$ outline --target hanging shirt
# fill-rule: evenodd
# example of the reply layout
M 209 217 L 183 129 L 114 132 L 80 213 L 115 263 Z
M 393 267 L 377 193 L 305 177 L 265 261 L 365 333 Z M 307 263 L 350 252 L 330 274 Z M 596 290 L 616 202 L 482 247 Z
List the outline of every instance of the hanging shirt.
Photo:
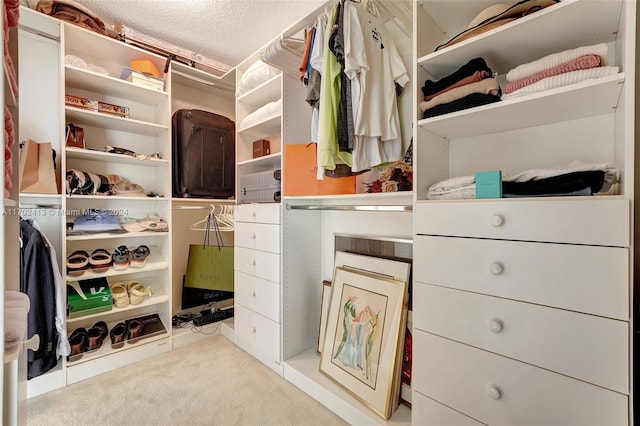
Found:
M 346 152 L 338 152 L 337 141 L 337 115 L 340 92 L 340 79 L 341 67 L 336 58 L 330 50 L 325 47 L 324 60 L 324 68 L 322 74 L 319 119 L 317 165 L 318 169 L 317 176 L 318 179 L 324 179 L 323 169 L 334 170 L 337 162 L 341 160 L 346 164 L 351 164 L 351 154 Z M 325 34 L 326 40 L 330 38 L 339 5 L 334 6 L 327 24 L 327 30 Z
M 345 72 L 352 81 L 352 97 L 355 133 L 352 167 L 354 172 L 373 167 L 382 163 L 400 160 L 403 154 L 399 116 L 396 97 L 396 83 L 403 88 L 409 81 L 408 74 L 391 36 L 387 33 L 383 22 L 363 7 L 358 7 L 351 2 L 345 2 Z
M 319 107 L 321 83 L 321 75 L 324 65 L 324 52 L 325 46 L 324 42 L 328 16 L 323 13 L 318 18 L 315 25 L 316 29 L 314 33 L 314 37 L 309 59 L 310 69 L 306 101 L 313 107 L 312 111 L 311 130 L 311 141 L 318 142 Z

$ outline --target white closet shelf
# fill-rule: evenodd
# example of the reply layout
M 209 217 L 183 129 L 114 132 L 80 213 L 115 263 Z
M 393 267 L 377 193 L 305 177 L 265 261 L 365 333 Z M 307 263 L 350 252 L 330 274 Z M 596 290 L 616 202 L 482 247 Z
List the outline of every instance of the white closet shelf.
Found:
M 145 104 L 154 105 L 165 102 L 168 96 L 168 92 L 164 91 L 150 89 L 118 78 L 97 73 L 72 66 L 65 65 L 65 78 L 67 86 L 79 89 L 100 93 L 106 93 L 114 97 L 138 101 Z
M 96 234 L 92 233 L 76 235 L 70 235 L 66 236 L 66 241 L 89 241 L 98 240 L 115 239 L 128 238 L 151 237 L 157 237 L 168 236 L 170 232 L 143 231 L 141 232 L 113 233 L 98 233 Z
M 81 322 L 89 319 L 98 318 L 102 319 L 111 315 L 116 315 L 120 314 L 124 312 L 131 311 L 142 307 L 146 307 L 160 304 L 165 303 L 169 301 L 169 297 L 166 295 L 153 295 L 148 297 L 141 303 L 137 305 L 131 305 L 131 304 L 124 308 L 120 308 L 113 306 L 111 311 L 88 315 L 75 318 L 67 318 L 66 320 L 67 324 L 72 324 Z M 106 338 L 105 341 L 106 344 Z
M 243 161 L 237 163 L 238 167 L 247 168 L 255 168 L 255 171 L 264 170 L 275 169 L 279 169 L 281 166 L 281 158 L 282 156 L 280 152 L 268 155 Z M 250 173 L 254 170 L 245 170 L 246 173 Z
M 318 401 L 331 408 L 331 410 L 351 424 L 377 424 L 381 425 L 394 424 L 411 424 L 411 408 L 401 404 L 397 411 L 387 420 L 378 416 L 361 402 L 333 381 L 319 371 L 320 356 L 315 352 L 315 348 L 311 348 L 289 359 L 284 361 L 284 378 L 298 387 Z
M 329 201 L 333 200 L 338 201 L 347 201 L 352 199 L 361 202 L 366 200 L 368 204 L 374 204 L 378 202 L 382 199 L 390 199 L 394 201 L 403 200 L 407 199 L 405 204 L 411 205 L 413 191 L 398 191 L 400 192 L 376 193 L 368 193 L 329 195 L 290 196 L 283 196 L 283 200 L 318 200 Z M 331 205 L 331 203 L 327 203 L 327 205 Z
M 164 201 L 169 199 L 165 197 L 156 198 L 158 197 L 136 196 L 111 196 L 103 195 L 105 196 L 95 195 L 68 195 L 67 193 L 66 198 L 68 200 L 118 200 L 141 201 Z
M 159 270 L 163 270 L 169 268 L 169 263 L 161 256 L 158 248 L 154 246 L 150 246 L 151 255 L 147 258 L 147 264 L 141 268 L 135 268 L 129 267 L 128 269 L 118 270 L 113 269 L 112 267 L 105 272 L 97 273 L 87 269 L 82 275 L 77 277 L 66 275 L 65 278 L 66 282 L 85 280 L 94 278 L 107 277 L 105 278 L 135 273 L 140 273 Z M 109 252 L 113 251 L 108 249 Z
M 137 166 L 141 166 L 156 167 L 168 165 L 169 161 L 166 159 L 148 158 L 143 160 L 127 155 L 117 154 L 95 150 L 70 147 L 66 147 L 65 149 L 67 157 L 73 159 L 95 161 L 128 164 L 133 164 Z
M 614 41 L 617 36 L 622 4 L 623 0 L 600 1 L 564 0 L 559 3 L 536 12 L 469 39 L 429 54 L 418 59 L 418 64 L 437 80 L 453 72 L 473 58 L 483 57 L 494 72 L 504 74 L 518 65 L 530 62 L 534 58 L 540 58 L 546 55 L 581 46 Z M 450 13 L 450 5 L 445 2 L 427 0 L 422 3 L 425 10 L 440 22 L 446 22 L 447 13 Z M 453 35 L 460 32 L 460 26 L 453 26 L 449 28 L 442 28 L 443 32 Z M 556 28 L 573 28 L 559 37 Z
M 106 114 L 67 106 L 65 109 L 67 121 L 75 121 L 82 124 L 90 126 L 140 134 L 152 136 L 157 136 L 168 130 L 168 126 L 126 118 Z
M 264 82 L 243 95 L 237 98 L 237 102 L 239 103 L 256 106 L 262 106 L 270 102 L 275 101 L 281 98 L 281 82 L 282 76 L 280 74 Z
M 281 112 L 275 115 L 267 118 L 251 126 L 243 128 L 238 130 L 238 133 L 242 134 L 246 134 L 254 136 L 258 138 L 265 138 L 277 134 L 281 133 Z
M 506 131 L 582 118 L 614 112 L 620 98 L 625 78 L 625 73 L 619 73 L 611 76 L 584 81 L 570 85 L 464 110 L 420 120 L 418 126 L 447 139 L 467 137 Z
M 103 342 L 102 346 L 98 349 L 92 352 L 82 354 L 82 357 L 74 361 L 67 361 L 67 369 L 73 369 L 74 367 L 87 362 L 101 358 L 105 356 L 129 350 L 130 349 L 139 348 L 148 344 L 169 338 L 168 332 L 158 335 L 146 337 L 132 344 L 125 340 L 125 344 L 120 348 L 114 350 L 111 346 L 110 338 L 108 335 Z M 108 323 L 109 330 L 118 323 Z

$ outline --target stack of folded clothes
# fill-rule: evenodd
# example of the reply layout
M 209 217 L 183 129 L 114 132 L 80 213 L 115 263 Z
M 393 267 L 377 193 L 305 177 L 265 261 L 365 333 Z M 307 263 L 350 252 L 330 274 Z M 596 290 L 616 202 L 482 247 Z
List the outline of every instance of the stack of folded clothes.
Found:
M 602 43 L 596 45 L 580 47 L 548 55 L 532 62 L 520 65 L 508 72 L 506 76 L 507 83 L 504 88 L 503 100 L 514 97 L 543 91 L 576 83 L 584 80 L 600 78 L 618 73 L 618 67 L 607 65 L 608 55 L 607 44 Z
M 573 162 L 565 167 L 548 169 L 532 169 L 510 176 L 503 176 L 503 198 L 527 197 L 574 196 L 582 196 L 608 192 L 617 181 L 617 170 L 606 163 L 591 163 Z M 459 176 L 435 183 L 428 188 L 427 199 L 439 200 L 466 199 L 475 199 L 475 176 Z
M 423 114 L 423 119 L 500 101 L 501 89 L 491 70 L 484 59 L 479 57 L 471 60 L 453 73 L 437 81 L 427 80 L 422 88 L 424 99 L 419 106 Z

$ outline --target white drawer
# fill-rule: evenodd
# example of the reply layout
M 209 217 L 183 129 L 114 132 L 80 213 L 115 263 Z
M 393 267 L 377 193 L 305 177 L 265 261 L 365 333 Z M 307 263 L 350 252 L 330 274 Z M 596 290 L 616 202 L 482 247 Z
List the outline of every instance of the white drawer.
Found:
M 602 426 L 629 425 L 628 397 L 622 394 L 475 348 L 424 332 L 416 330 L 413 335 L 413 359 L 420 359 L 413 365 L 412 384 L 415 390 L 473 418 L 490 425 L 561 425 Z
M 414 239 L 414 276 L 417 281 L 552 306 L 624 320 L 629 320 L 629 249 L 621 248 L 475 239 L 466 238 L 419 236 Z
M 239 271 L 235 271 L 234 290 L 234 301 L 276 322 L 280 323 L 280 285 L 272 282 L 249 275 Z
M 236 246 L 260 250 L 280 254 L 280 225 L 256 223 L 250 223 L 236 222 L 234 237 L 234 242 Z
M 234 330 L 237 336 L 239 347 L 260 359 L 267 358 L 279 363 L 280 361 L 280 325 L 240 305 L 235 304 L 234 309 Z
M 630 202 L 624 199 L 599 197 L 579 198 L 574 199 L 550 200 L 514 200 L 482 201 L 466 203 L 444 202 L 429 202 L 417 203 L 414 207 L 414 233 L 419 234 L 473 237 L 586 244 L 617 246 L 625 247 L 629 245 L 630 237 Z
M 481 426 L 484 425 L 463 414 L 437 402 L 421 394 L 414 391 L 412 394 L 411 416 L 413 425 L 437 426 Z
M 424 284 L 415 282 L 414 288 L 413 328 L 426 331 L 519 360 L 623 393 L 629 393 L 629 326 L 626 322 L 536 305 Z
M 277 283 L 280 283 L 280 255 L 241 247 L 235 247 L 234 252 L 234 269 L 258 277 Z
M 278 203 L 264 203 L 262 204 L 240 204 L 235 207 L 235 220 L 242 222 L 250 222 L 263 223 L 280 224 L 280 211 L 281 205 Z

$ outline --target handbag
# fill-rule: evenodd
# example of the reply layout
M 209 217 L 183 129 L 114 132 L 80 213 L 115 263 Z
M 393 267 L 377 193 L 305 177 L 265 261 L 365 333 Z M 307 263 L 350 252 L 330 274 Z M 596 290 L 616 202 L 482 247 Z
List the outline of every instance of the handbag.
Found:
M 19 176 L 19 187 L 20 192 L 29 193 L 52 194 L 59 194 L 58 188 L 55 167 L 54 153 L 50 142 L 40 143 L 28 139 L 23 145 L 20 151 Z
M 66 125 L 66 147 L 73 147 L 85 149 L 84 128 L 78 127 L 71 123 Z
M 205 235 L 203 244 L 190 244 L 185 283 L 185 287 L 206 289 L 224 291 L 234 291 L 234 254 L 233 247 L 224 247 L 217 220 L 214 213 L 210 213 L 207 217 L 207 221 L 205 229 Z M 211 225 L 212 223 L 216 237 L 217 245 L 210 245 L 210 236 Z

